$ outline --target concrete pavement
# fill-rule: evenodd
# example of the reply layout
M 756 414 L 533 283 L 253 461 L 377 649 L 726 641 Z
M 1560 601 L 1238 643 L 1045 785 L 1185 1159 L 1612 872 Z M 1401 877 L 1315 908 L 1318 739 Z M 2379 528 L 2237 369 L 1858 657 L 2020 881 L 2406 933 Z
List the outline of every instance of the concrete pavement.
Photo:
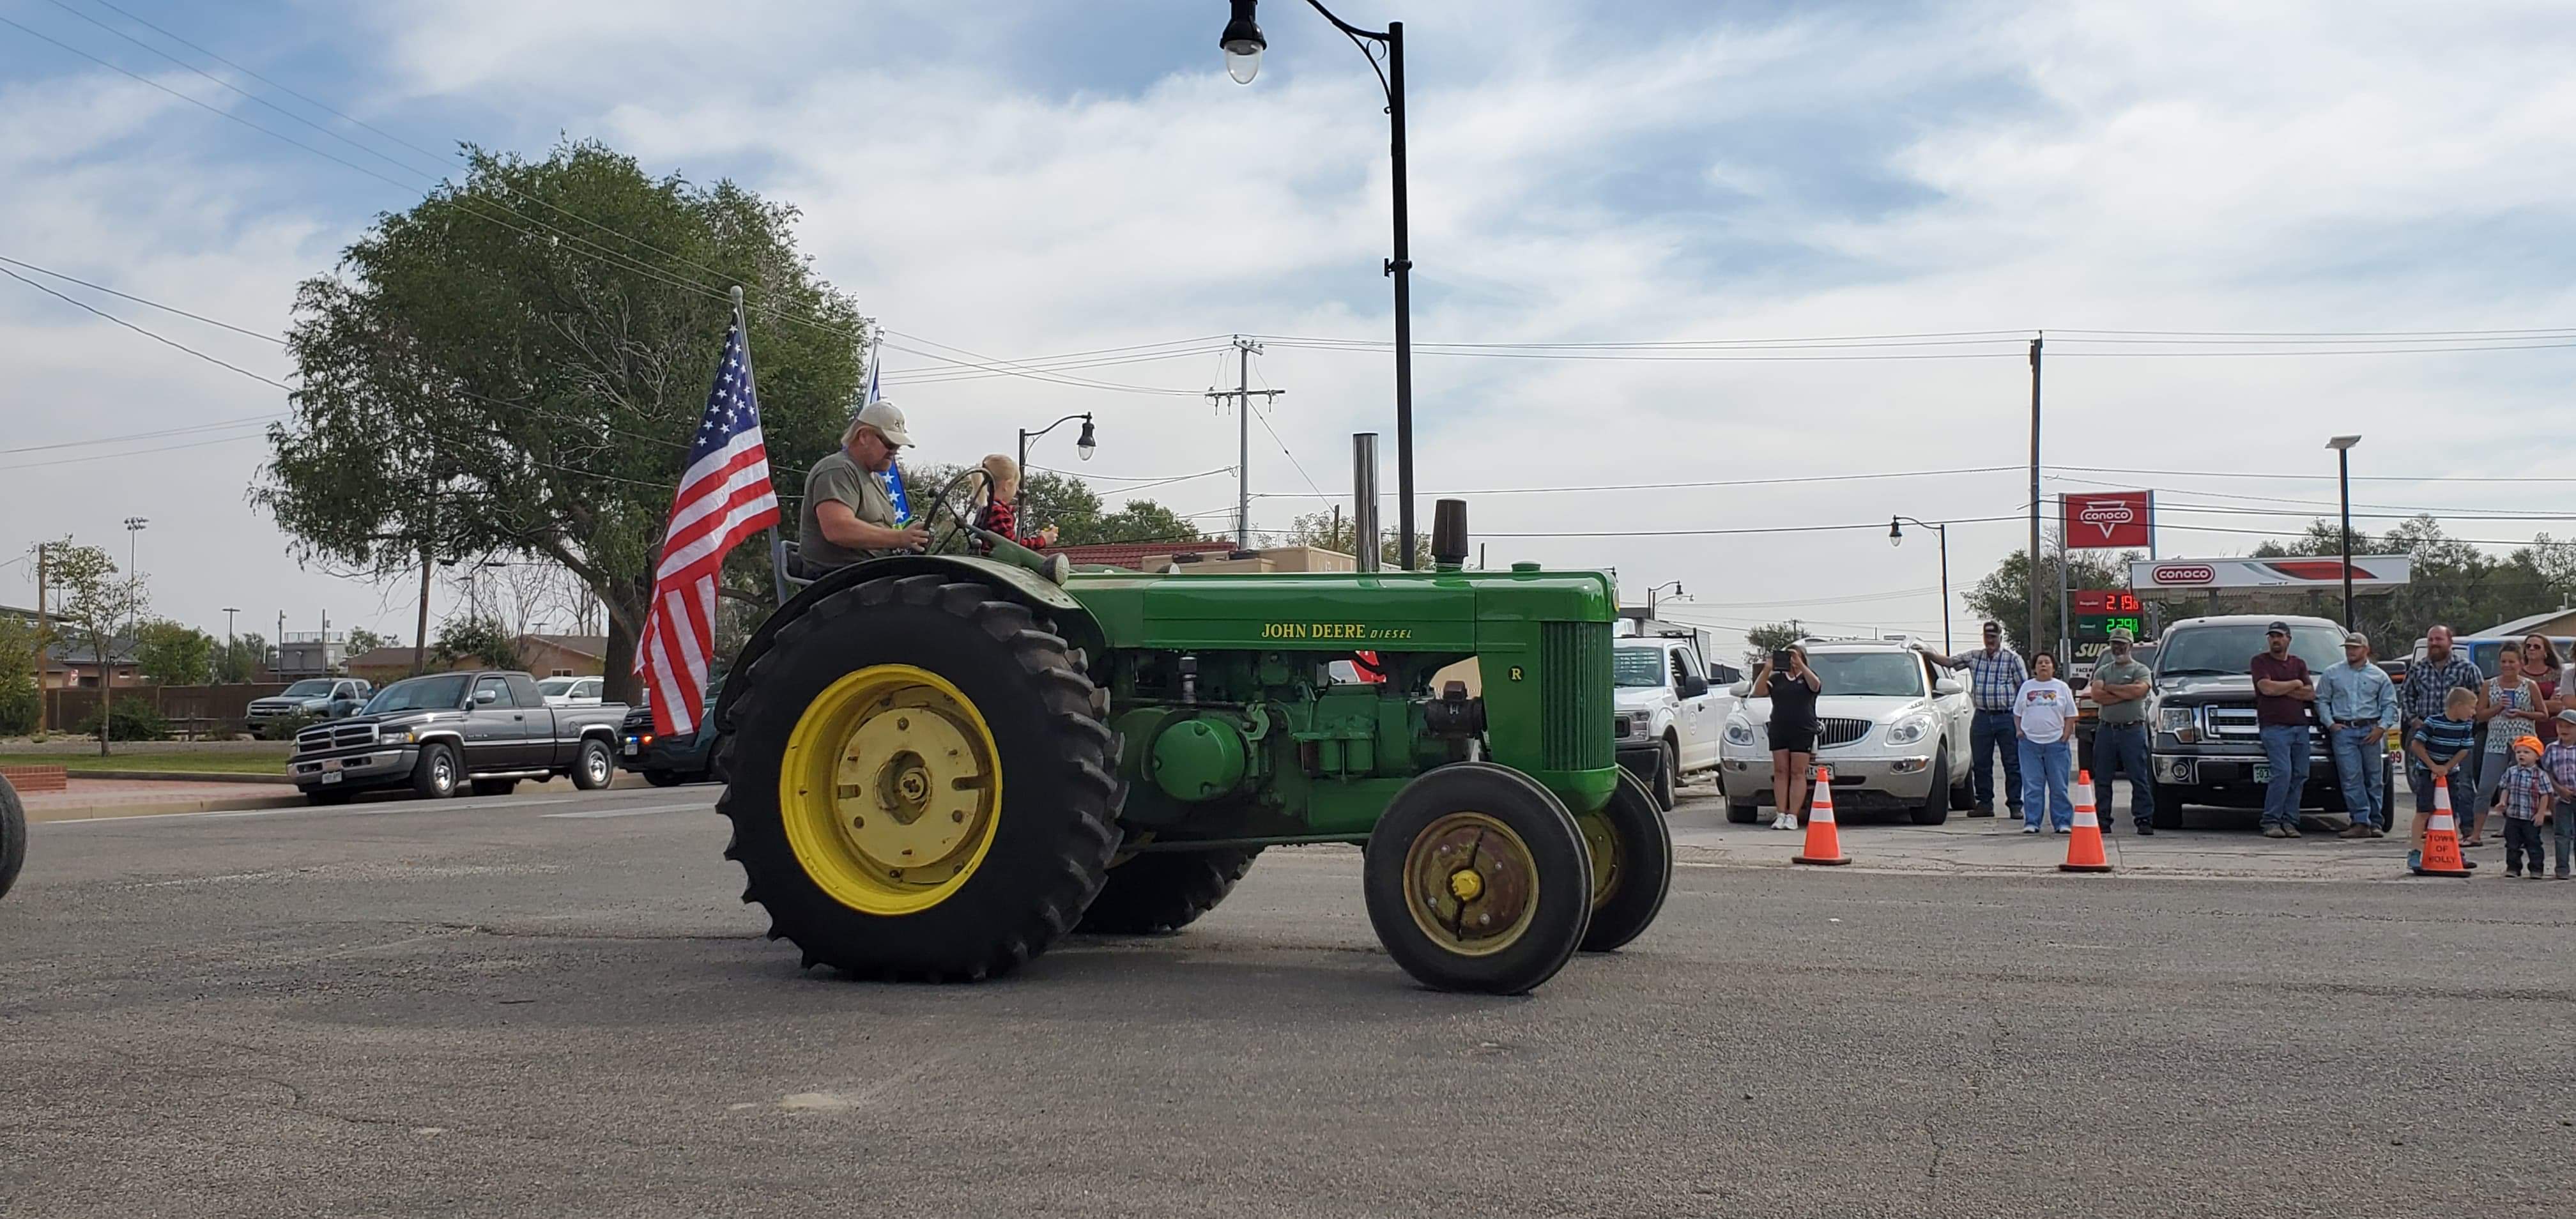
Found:
M 0 930 L 0 1213 L 37 1215 L 708 1215 L 909 1211 L 941 1215 L 2493 1215 L 2553 1213 L 2576 1191 L 2564 1046 L 2576 1043 L 2576 883 L 2390 880 L 2304 884 L 1738 866 L 1711 859 L 1681 870 L 1665 917 L 1626 953 L 1580 960 L 1532 998 L 1437 995 L 1413 986 L 1374 945 L 1349 849 L 1271 851 L 1208 921 L 1174 938 L 1075 940 L 995 985 L 887 987 L 803 970 L 745 906 L 706 787 L 42 824 Z

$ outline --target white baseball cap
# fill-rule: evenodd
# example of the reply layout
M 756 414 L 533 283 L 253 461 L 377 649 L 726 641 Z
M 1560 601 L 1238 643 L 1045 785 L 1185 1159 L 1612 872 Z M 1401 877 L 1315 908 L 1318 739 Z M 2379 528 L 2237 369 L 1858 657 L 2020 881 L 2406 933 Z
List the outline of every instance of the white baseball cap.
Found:
M 905 418 L 892 401 L 880 399 L 865 406 L 857 415 L 855 422 L 869 427 L 879 433 L 888 444 L 898 447 L 907 447 L 913 444 L 905 428 Z

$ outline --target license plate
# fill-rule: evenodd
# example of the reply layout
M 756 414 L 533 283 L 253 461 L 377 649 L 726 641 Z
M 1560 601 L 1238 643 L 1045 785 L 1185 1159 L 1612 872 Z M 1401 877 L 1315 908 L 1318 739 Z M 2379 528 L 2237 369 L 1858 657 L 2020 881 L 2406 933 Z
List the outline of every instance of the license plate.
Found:
M 2252 782 L 2259 783 L 2268 783 L 2271 777 L 2271 769 L 2268 763 L 2258 763 L 2251 764 Z
M 320 782 L 326 785 L 342 782 L 345 776 L 338 769 L 327 770 L 321 775 Z
M 638 754 L 638 742 L 632 738 L 627 738 L 623 744 L 623 753 L 628 756 L 632 756 Z

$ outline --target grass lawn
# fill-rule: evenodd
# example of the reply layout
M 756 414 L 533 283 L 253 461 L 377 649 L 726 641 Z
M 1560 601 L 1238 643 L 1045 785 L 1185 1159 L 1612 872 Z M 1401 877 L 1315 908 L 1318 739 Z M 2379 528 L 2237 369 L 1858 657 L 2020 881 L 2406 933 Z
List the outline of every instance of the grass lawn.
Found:
M 282 741 L 274 751 L 141 752 L 124 749 L 102 758 L 93 746 L 86 750 L 0 753 L 0 765 L 60 765 L 72 774 L 122 771 L 275 774 L 284 773 L 286 758 L 292 747 Z

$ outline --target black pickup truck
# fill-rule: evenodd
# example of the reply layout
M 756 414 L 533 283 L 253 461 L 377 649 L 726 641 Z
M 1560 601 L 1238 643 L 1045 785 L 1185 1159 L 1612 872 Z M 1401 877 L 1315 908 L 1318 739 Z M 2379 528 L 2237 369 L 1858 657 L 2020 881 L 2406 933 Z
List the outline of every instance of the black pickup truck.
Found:
M 507 794 L 519 780 L 567 776 L 584 791 L 606 787 L 614 777 L 619 725 L 627 710 L 621 705 L 582 708 L 546 706 L 535 680 L 525 672 L 482 671 L 429 675 L 393 683 L 376 692 L 359 714 L 300 732 L 287 770 L 297 786 L 313 804 L 340 804 L 359 791 L 405 786 L 424 797 L 444 798 L 468 784 L 476 795 Z

